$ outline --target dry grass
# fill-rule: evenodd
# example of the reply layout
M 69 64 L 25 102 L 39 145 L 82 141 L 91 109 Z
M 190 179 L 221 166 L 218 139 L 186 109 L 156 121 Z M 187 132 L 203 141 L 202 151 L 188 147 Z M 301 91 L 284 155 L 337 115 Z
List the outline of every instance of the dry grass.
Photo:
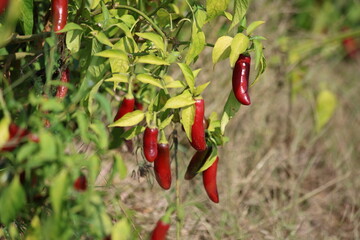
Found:
M 272 60 L 274 56 L 284 57 L 277 45 L 277 39 L 290 28 L 289 15 L 292 9 L 283 5 L 283 1 L 253 1 L 249 19 L 267 19 L 267 25 L 258 30 L 269 39 L 265 44 L 269 67 L 261 81 L 251 89 L 252 103 L 251 107 L 242 107 L 227 129 L 226 134 L 230 138 L 230 142 L 220 149 L 218 180 L 220 203 L 216 205 L 208 200 L 199 177 L 190 182 L 181 180 L 181 199 L 186 203 L 184 224 L 182 230 L 182 239 L 339 239 L 360 239 L 360 181 L 359 177 L 360 137 L 358 128 L 360 121 L 360 109 L 358 105 L 360 101 L 360 83 L 358 79 L 360 72 L 360 60 L 345 63 L 342 58 L 334 61 L 313 56 L 316 62 L 310 65 L 303 78 L 302 91 L 289 102 L 289 83 L 286 79 L 289 67 Z M 115 214 L 125 211 L 139 229 L 141 237 L 145 240 L 157 220 L 163 213 L 168 201 L 174 201 L 174 186 L 169 192 L 163 192 L 155 183 L 152 188 L 143 177 L 139 181 L 129 178 L 114 183 L 109 199 L 109 210 Z M 231 87 L 231 70 L 227 62 L 220 62 L 213 71 L 211 61 L 211 49 L 207 49 L 195 65 L 203 68 L 199 81 L 204 82 L 211 79 L 212 83 L 204 96 L 207 106 L 207 114 L 213 111 L 220 113 Z M 337 110 L 332 119 L 320 133 L 314 132 L 314 122 L 315 94 L 325 85 L 337 94 L 338 100 Z M 193 151 L 189 149 L 187 141 L 182 139 L 183 146 L 180 146 L 180 175 L 182 176 Z M 134 156 L 124 155 L 130 172 L 137 168 Z M 210 31 L 215 35 L 208 37 L 209 41 L 217 37 L 214 30 L 222 27 L 220 22 Z M 170 230 L 168 239 L 175 239 L 175 223 Z M 114 196 L 120 197 L 121 201 L 114 200 Z

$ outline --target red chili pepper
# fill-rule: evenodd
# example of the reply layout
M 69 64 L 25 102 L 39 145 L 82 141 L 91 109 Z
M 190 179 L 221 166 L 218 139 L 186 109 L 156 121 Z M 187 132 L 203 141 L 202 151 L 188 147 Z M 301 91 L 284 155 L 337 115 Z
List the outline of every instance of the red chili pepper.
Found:
M 57 87 L 56 97 L 60 98 L 64 98 L 66 96 L 68 89 L 68 87 L 62 85 Z M 67 68 L 61 73 L 61 77 L 60 81 L 66 83 L 68 83 L 70 78 L 70 73 L 68 68 Z
M 154 162 L 154 170 L 156 179 L 159 184 L 162 188 L 166 190 L 170 188 L 171 184 L 171 176 L 170 159 L 170 155 L 169 144 L 167 143 L 159 143 L 157 146 L 158 152 L 157 156 Z
M 149 128 L 148 126 L 145 130 L 143 137 L 143 149 L 145 157 L 149 162 L 153 162 L 156 158 L 158 154 L 157 144 L 158 140 L 157 141 L 158 135 L 158 129 L 156 128 Z
M 184 177 L 186 180 L 190 180 L 196 176 L 198 172 L 205 162 L 211 153 L 211 148 L 209 148 L 204 151 L 197 151 L 193 156 L 189 164 L 186 172 Z
M 28 138 L 30 141 L 38 143 L 40 141 L 39 140 L 38 136 L 32 133 L 31 133 L 26 129 L 21 128 L 14 123 L 11 123 L 9 126 L 8 131 L 9 129 L 9 138 L 7 142 L 5 144 L 0 150 L 1 151 L 13 151 L 20 143 L 23 138 Z
M 232 81 L 232 85 L 234 93 L 235 96 L 240 103 L 244 105 L 250 105 L 251 103 L 250 98 L 248 92 L 249 77 L 250 71 L 250 66 L 251 60 L 250 56 L 248 56 L 241 54 L 238 59 L 235 65 L 233 72 Z
M 67 20 L 68 12 L 68 0 L 52 0 L 52 6 L 53 30 L 56 32 L 62 30 L 66 24 Z
M 135 101 L 135 108 L 139 110 L 143 110 L 143 104 L 141 102 Z
M 0 15 L 4 12 L 8 4 L 8 0 L 0 0 Z
M 87 187 L 87 180 L 85 176 L 84 175 L 80 175 L 75 181 L 73 185 L 73 186 L 75 190 L 80 192 L 82 191 L 86 191 Z
M 151 240 L 165 240 L 166 238 L 167 233 L 170 227 L 170 224 L 168 223 L 163 222 L 161 218 L 157 223 L 156 226 L 153 231 L 151 236 Z
M 348 57 L 352 59 L 355 59 L 358 52 L 359 52 L 359 48 L 357 43 L 355 39 L 351 37 L 347 37 L 349 38 L 345 38 L 342 42 L 344 48 L 347 54 L 347 58 Z
M 213 202 L 217 203 L 219 202 L 219 198 L 217 188 L 217 184 L 216 179 L 218 162 L 219 158 L 217 157 L 215 161 L 209 168 L 204 171 L 203 172 L 203 181 L 204 187 L 209 197 Z
M 114 121 L 116 121 L 122 117 L 126 114 L 133 111 L 134 109 L 135 99 L 133 98 L 124 98 L 123 102 L 121 103 L 117 113 L 114 119 Z
M 195 102 L 195 113 L 194 122 L 192 126 L 191 139 L 192 139 L 191 144 L 195 149 L 199 151 L 203 151 L 206 149 L 205 130 L 203 122 L 204 120 L 204 99 L 196 99 Z

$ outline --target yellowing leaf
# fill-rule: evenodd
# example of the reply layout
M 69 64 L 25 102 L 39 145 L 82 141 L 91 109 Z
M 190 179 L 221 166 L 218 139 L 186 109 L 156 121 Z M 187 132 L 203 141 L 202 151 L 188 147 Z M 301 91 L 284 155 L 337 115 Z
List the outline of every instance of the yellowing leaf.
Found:
M 253 22 L 248 26 L 246 31 L 248 36 L 249 35 L 256 29 L 256 28 L 265 23 L 265 21 L 257 21 Z
M 217 149 L 218 148 L 212 148 L 212 151 L 210 156 L 206 161 L 203 166 L 202 166 L 198 172 L 199 173 L 204 171 L 210 167 L 215 161 L 217 157 L 218 154 Z
M 178 65 L 182 71 L 182 72 L 189 87 L 191 92 L 195 91 L 194 90 L 195 84 L 195 78 L 193 74 L 193 73 L 188 65 L 183 63 L 178 63 Z
M 123 218 L 113 226 L 111 234 L 111 239 L 122 240 L 129 240 L 131 236 L 131 228 L 126 218 Z
M 231 50 L 231 43 L 233 39 L 232 37 L 228 36 L 221 36 L 216 42 L 214 46 L 212 54 L 212 58 L 213 64 L 217 64 L 216 63 L 229 57 Z
M 5 116 L 0 122 L 0 148 L 7 142 L 10 136 L 9 129 L 9 127 L 11 120 L 10 118 Z
M 192 35 L 188 53 L 186 55 L 185 59 L 185 63 L 189 65 L 202 51 L 204 48 L 206 44 L 205 35 L 203 31 L 202 32 L 202 28 L 206 20 L 207 16 L 206 12 L 202 10 L 198 9 L 195 14 L 195 21 L 193 22 L 192 29 Z
M 187 136 L 190 141 L 191 141 L 191 136 L 192 126 L 194 122 L 195 112 L 195 108 L 194 104 L 182 109 L 181 114 L 181 122 L 183 126 Z
M 160 80 L 156 79 L 151 76 L 147 74 L 138 74 L 135 78 L 141 82 L 150 84 L 160 88 L 164 88 L 163 87 Z
M 337 103 L 337 99 L 336 97 L 331 91 L 327 90 L 322 90 L 317 97 L 316 102 L 316 115 L 315 119 L 316 121 L 316 125 L 315 127 L 317 132 L 318 132 L 326 125 L 333 115 L 335 111 Z
M 239 24 L 245 15 L 249 5 L 249 0 L 234 0 L 234 16 L 233 16 L 231 25 L 229 29 L 230 32 L 237 24 Z
M 211 19 L 212 19 L 222 14 L 226 9 L 228 5 L 229 1 L 230 0 L 207 0 L 206 3 L 206 9 L 208 14 L 208 18 Z
M 166 105 L 165 103 L 164 109 L 173 109 L 180 108 L 194 104 L 195 101 L 193 99 L 191 94 L 187 91 L 186 90 L 183 94 L 173 97 L 167 100 Z
M 196 88 L 194 94 L 196 96 L 200 95 L 206 88 L 210 83 L 211 82 L 207 82 L 207 83 L 201 85 L 197 87 Z
M 186 87 L 186 84 L 184 82 L 177 80 L 175 81 L 173 81 L 166 84 L 166 88 L 182 88 Z
M 105 50 L 97 53 L 94 55 L 97 56 L 108 58 L 117 58 L 121 59 L 125 61 L 128 61 L 128 57 L 126 53 L 119 49 L 107 49 L 109 50 Z
M 140 111 L 141 110 L 137 110 L 126 114 L 115 122 L 109 125 L 109 127 L 124 127 L 137 125 L 139 123 L 143 120 L 145 116 L 144 112 Z
M 233 68 L 240 54 L 246 51 L 249 45 L 249 38 L 245 35 L 241 33 L 237 33 L 239 34 L 236 34 L 231 44 L 230 62 L 230 66 Z
M 148 32 L 146 33 L 135 33 L 140 37 L 149 40 L 154 43 L 155 46 L 165 52 L 165 46 L 163 38 L 159 35 L 155 33 Z

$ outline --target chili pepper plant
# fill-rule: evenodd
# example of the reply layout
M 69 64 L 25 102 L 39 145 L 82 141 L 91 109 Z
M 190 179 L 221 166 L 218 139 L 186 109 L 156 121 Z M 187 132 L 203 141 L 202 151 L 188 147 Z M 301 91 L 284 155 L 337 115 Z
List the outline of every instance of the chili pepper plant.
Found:
M 176 228 L 176 238 L 180 239 L 182 217 L 179 213 L 186 199 L 179 199 L 184 172 L 186 180 L 192 180 L 203 172 L 204 196 L 208 195 L 213 202 L 221 204 L 221 189 L 217 190 L 216 175 L 217 169 L 226 159 L 220 158 L 219 149 L 228 141 L 225 135 L 226 126 L 239 110 L 241 104 L 249 105 L 251 91 L 256 91 L 256 87 L 251 88 L 266 68 L 262 42 L 266 38 L 254 34 L 263 21 L 247 22 L 246 13 L 249 6 L 249 0 L 220 1 L 136 0 L 14 0 L 1 2 L 0 17 L 0 107 L 0 238 L 56 239 L 133 239 L 150 236 L 150 232 L 145 232 L 123 211 L 113 216 L 106 208 L 104 192 L 99 187 L 99 178 L 102 162 L 110 159 L 112 168 L 108 183 L 117 175 L 121 180 L 128 177 L 126 165 L 131 159 L 123 159 L 125 144 L 142 169 L 141 176 L 150 171 L 157 184 L 163 188 L 169 205 L 166 223 L 161 234 L 165 236 L 169 228 Z M 233 87 L 220 115 L 206 112 L 207 103 L 202 96 L 209 84 L 217 84 L 214 78 L 200 85 L 198 80 L 202 72 L 193 65 L 206 48 L 212 48 L 212 62 L 214 66 L 221 61 L 228 61 L 229 85 Z M 210 42 L 204 29 L 220 19 L 226 20 L 223 33 L 216 41 Z M 187 159 L 178 159 L 179 135 L 188 139 L 184 146 L 195 157 Z M 175 226 L 168 225 L 170 216 L 178 215 Z M 152 239 L 157 239 L 160 229 L 152 232 Z M 173 77 L 176 71 L 181 72 L 180 77 Z M 181 170 L 180 161 L 188 167 Z M 257 104 L 256 99 L 252 99 L 252 105 Z M 250 71 L 253 77 L 249 79 Z

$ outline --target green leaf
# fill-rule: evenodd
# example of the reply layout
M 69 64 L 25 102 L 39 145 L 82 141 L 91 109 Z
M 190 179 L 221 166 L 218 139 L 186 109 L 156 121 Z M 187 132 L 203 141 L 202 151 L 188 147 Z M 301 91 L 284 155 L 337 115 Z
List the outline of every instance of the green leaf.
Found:
M 70 31 L 77 30 L 83 31 L 83 28 L 79 25 L 72 22 L 68 23 L 67 23 L 63 29 L 57 32 L 58 33 L 62 33 Z
M 222 1 L 216 0 L 207 0 L 206 3 L 206 8 L 209 21 L 210 20 L 220 15 L 222 15 L 225 10 L 226 10 L 229 3 L 229 0 L 220 0 Z
M 40 151 L 36 158 L 37 161 L 32 161 L 32 164 L 35 164 L 38 160 L 43 161 L 48 161 L 57 159 L 58 156 L 57 151 L 57 145 L 55 139 L 55 138 L 51 133 L 46 131 L 42 131 L 39 136 L 40 140 L 40 144 L 39 142 L 40 147 Z
M 247 49 L 249 45 L 249 38 L 245 35 L 241 33 L 237 33 L 239 34 L 236 34 L 231 44 L 230 62 L 230 66 L 233 67 L 238 59 L 240 54 L 244 53 Z
M 217 148 L 213 147 L 215 148 L 212 148 L 212 151 L 210 156 L 206 161 L 203 166 L 199 169 L 198 173 L 202 172 L 209 168 L 215 161 L 217 157 L 218 153 L 218 152 Z
M 141 110 L 137 110 L 126 114 L 115 122 L 109 125 L 108 127 L 125 127 L 137 125 L 139 123 L 143 120 L 145 116 L 144 112 L 140 111 Z
M 318 133 L 329 121 L 333 115 L 335 111 L 337 104 L 337 98 L 335 94 L 328 90 L 322 90 L 318 95 L 316 101 L 315 123 L 315 128 Z
M 254 43 L 255 57 L 255 69 L 258 69 L 261 59 L 263 52 L 263 46 L 261 42 L 262 41 L 256 40 L 254 40 L 253 43 Z
M 207 82 L 207 83 L 201 85 L 197 87 L 196 88 L 194 94 L 194 96 L 197 96 L 201 94 L 206 88 L 210 83 L 211 82 Z
M 64 106 L 63 103 L 58 101 L 59 100 L 54 98 L 52 99 L 47 99 L 44 101 L 42 103 L 41 109 L 44 111 L 49 111 L 60 112 L 64 110 Z
M 224 14 L 225 17 L 230 21 L 232 21 L 233 17 L 231 13 L 225 11 Z
M 78 111 L 76 114 L 76 118 L 77 122 L 80 132 L 81 139 L 85 142 L 83 143 L 89 143 L 89 133 L 88 129 L 89 127 L 89 123 L 87 119 L 87 117 L 82 111 Z
M 162 50 L 164 52 L 166 51 L 164 41 L 162 37 L 158 34 L 150 32 L 146 32 L 148 33 L 135 33 L 140 37 L 149 40 L 158 48 Z
M 90 0 L 91 5 L 91 9 L 94 9 L 99 5 L 100 1 L 101 0 Z
M 117 171 L 119 174 L 120 179 L 125 179 L 127 175 L 127 168 L 122 157 L 119 153 L 115 153 L 114 156 L 115 168 L 116 166 Z
M 31 35 L 33 30 L 34 21 L 33 12 L 33 0 L 22 0 L 21 15 L 20 14 L 21 25 L 26 35 Z
M 232 37 L 228 36 L 221 36 L 216 42 L 214 46 L 212 54 L 212 58 L 213 64 L 217 64 L 216 63 L 225 59 L 228 57 L 229 57 L 231 50 L 231 43 L 233 39 Z
M 78 30 L 73 30 L 75 31 L 69 31 L 66 35 L 66 46 L 70 51 L 71 53 L 75 53 L 79 51 L 80 49 L 81 41 L 83 32 Z
M 133 138 L 141 133 L 145 130 L 145 127 L 143 126 L 138 126 L 140 125 L 136 126 L 125 132 L 121 135 L 121 138 L 126 138 L 124 139 L 129 140 Z
M 191 137 L 192 126 L 194 122 L 195 112 L 195 105 L 193 104 L 181 110 L 181 122 L 184 128 L 186 134 L 189 140 L 191 141 L 192 138 Z
M 212 112 L 209 118 L 209 124 L 208 128 L 207 128 L 209 132 L 214 132 L 216 128 L 220 128 L 221 126 L 220 121 L 218 119 L 218 114 L 216 112 Z
M 170 98 L 166 103 L 164 107 L 164 109 L 175 109 L 180 108 L 194 104 L 195 102 L 190 92 L 186 91 L 183 92 L 183 93 L 177 96 Z
M 143 83 L 147 83 L 160 88 L 163 88 L 161 81 L 156 79 L 151 76 L 147 74 L 138 74 L 136 77 L 137 80 Z
M 254 22 L 253 22 L 248 26 L 246 31 L 247 33 L 247 35 L 251 35 L 254 30 L 261 25 L 265 23 L 265 21 L 256 21 Z
M 105 34 L 102 32 L 94 30 L 94 31 L 91 32 L 92 35 L 95 36 L 96 39 L 101 43 L 108 46 L 113 47 L 113 45 Z
M 59 218 L 61 213 L 62 205 L 63 200 L 66 198 L 66 189 L 68 189 L 67 182 L 68 178 L 68 174 L 66 169 L 63 169 L 52 181 L 52 183 L 50 189 L 50 199 L 52 207 L 56 216 Z
M 103 121 L 95 119 L 97 120 L 92 121 L 94 122 L 90 125 L 90 129 L 97 135 L 92 134 L 89 136 L 91 136 L 93 141 L 97 143 L 99 149 L 107 149 L 109 140 L 108 132 L 105 127 Z
M 1 211 L 0 214 L 0 222 L 6 225 L 15 219 L 18 215 L 18 214 L 26 204 L 26 195 L 24 190 L 22 187 L 18 176 L 15 176 L 12 180 L 9 186 L 1 191 L 0 200 Z
M 186 86 L 186 85 L 183 81 L 175 80 L 177 81 L 172 81 L 167 83 L 166 86 L 166 88 L 185 88 Z
M 191 92 L 194 92 L 195 82 L 195 78 L 193 74 L 193 73 L 188 65 L 183 63 L 178 63 L 179 66 L 184 76 L 188 86 L 189 86 Z
M 93 55 L 107 58 L 116 58 L 121 59 L 128 62 L 128 57 L 126 53 L 121 50 L 117 49 L 110 49 L 106 50 L 99 52 Z
M 39 147 L 37 143 L 29 142 L 20 148 L 20 149 L 17 153 L 17 159 L 16 159 L 20 164 L 23 160 L 27 159 L 30 159 L 38 149 Z
M 259 79 L 261 75 L 262 74 L 263 74 L 266 68 L 266 61 L 265 57 L 263 53 L 263 51 L 261 51 L 261 56 L 259 57 L 256 56 L 256 58 L 260 58 L 260 63 L 259 65 L 257 74 L 255 79 L 251 84 L 250 86 L 253 86 Z
M 122 240 L 129 240 L 131 237 L 131 228 L 129 223 L 126 218 L 123 218 L 113 226 L 111 234 L 111 239 Z
M 103 82 L 103 80 L 100 81 L 93 86 L 89 94 L 88 101 L 88 110 L 90 114 L 90 116 L 92 115 L 94 107 L 93 106 L 93 100 L 95 95 L 98 91 Z
M 245 15 L 249 5 L 249 0 L 235 0 L 234 3 L 234 14 L 231 25 L 229 29 L 230 32 L 236 25 L 240 23 Z
M 158 65 L 171 65 L 168 62 L 160 58 L 153 55 L 144 55 L 146 56 L 142 56 L 138 58 L 138 63 L 142 63 Z
M 189 65 L 202 51 L 204 48 L 206 44 L 205 35 L 203 31 L 202 32 L 202 28 L 205 23 L 207 16 L 206 12 L 200 9 L 198 9 L 195 14 L 195 20 L 193 21 L 192 30 L 191 42 L 190 44 L 188 53 L 186 55 L 185 59 L 185 63 Z
M 221 133 L 224 134 L 226 125 L 227 125 L 229 121 L 236 113 L 240 108 L 241 105 L 236 98 L 232 90 L 231 89 L 229 96 L 225 105 L 221 121 Z
M 172 114 L 163 121 L 161 123 L 159 126 L 159 130 L 163 129 L 170 124 L 174 116 L 173 114 Z
M 193 71 L 192 70 L 194 78 L 197 78 L 198 75 L 202 69 L 200 67 L 199 69 L 197 69 Z

